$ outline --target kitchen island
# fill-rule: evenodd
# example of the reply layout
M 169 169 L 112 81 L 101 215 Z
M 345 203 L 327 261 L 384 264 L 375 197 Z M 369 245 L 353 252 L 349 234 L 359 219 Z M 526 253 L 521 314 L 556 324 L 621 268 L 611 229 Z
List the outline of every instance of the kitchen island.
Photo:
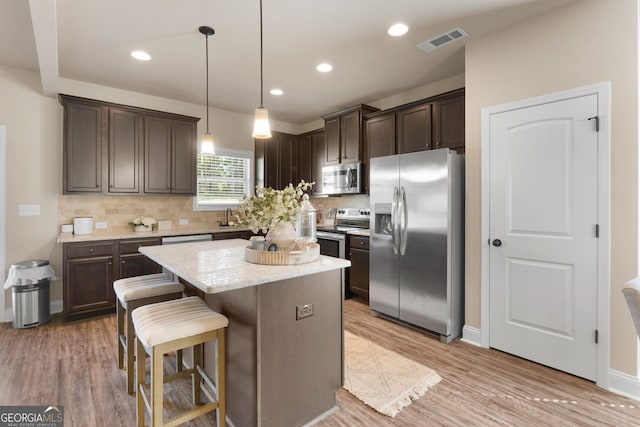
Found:
M 139 251 L 169 271 L 203 292 L 205 302 L 213 309 L 229 318 L 226 352 L 227 370 L 227 417 L 233 426 L 300 426 L 321 418 L 335 410 L 335 392 L 342 384 L 343 350 L 343 293 L 341 276 L 344 268 L 350 265 L 349 261 L 323 256 L 310 263 L 294 265 L 259 265 L 246 262 L 244 256 L 248 241 L 239 239 L 192 243 L 176 245 L 140 247 Z M 212 348 L 213 342 L 205 345 L 205 370 L 213 379 L 215 363 Z M 300 317 L 300 311 L 312 315 Z

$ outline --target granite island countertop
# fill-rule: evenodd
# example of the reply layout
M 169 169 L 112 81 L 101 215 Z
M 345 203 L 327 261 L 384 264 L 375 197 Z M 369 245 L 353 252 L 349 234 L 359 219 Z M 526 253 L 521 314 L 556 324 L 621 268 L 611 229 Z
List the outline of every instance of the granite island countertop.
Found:
M 210 294 L 224 292 L 317 273 L 340 269 L 351 266 L 351 261 L 322 255 L 317 260 L 308 263 L 291 265 L 264 265 L 248 263 L 245 259 L 245 249 L 249 244 L 248 240 L 238 239 L 188 243 L 176 245 L 148 246 L 140 247 L 139 251 L 152 260 L 204 292 Z

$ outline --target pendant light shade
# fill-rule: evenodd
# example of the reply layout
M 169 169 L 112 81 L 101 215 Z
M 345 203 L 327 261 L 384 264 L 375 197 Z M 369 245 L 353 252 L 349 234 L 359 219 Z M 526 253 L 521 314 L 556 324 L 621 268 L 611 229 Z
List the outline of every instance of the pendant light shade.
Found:
M 260 0 L 260 107 L 255 110 L 254 130 L 252 136 L 258 139 L 263 139 L 272 138 L 268 117 L 268 112 L 263 105 L 263 50 L 262 9 L 262 0 Z
M 206 131 L 201 140 L 200 148 L 200 152 L 204 154 L 215 154 L 213 137 L 209 130 L 209 58 L 208 37 L 214 34 L 215 32 L 211 27 L 205 26 L 199 27 L 199 32 L 205 35 L 206 77 Z

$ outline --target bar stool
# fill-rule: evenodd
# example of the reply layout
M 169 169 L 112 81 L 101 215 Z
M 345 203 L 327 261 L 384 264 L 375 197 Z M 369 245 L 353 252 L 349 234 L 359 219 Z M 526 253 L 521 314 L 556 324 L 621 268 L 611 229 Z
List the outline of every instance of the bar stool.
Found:
M 120 369 L 126 368 L 127 374 L 127 392 L 132 395 L 134 391 L 133 375 L 134 369 L 135 335 L 131 315 L 135 308 L 149 304 L 181 298 L 184 289 L 184 285 L 172 279 L 164 273 L 153 274 L 116 280 L 113 285 L 118 302 L 117 307 L 117 332 L 119 344 L 118 349 L 118 365 Z M 182 369 L 181 352 L 176 358 L 178 371 Z M 124 359 L 125 352 L 127 361 L 125 368 Z M 125 331 L 125 312 L 126 314 L 126 334 Z
M 145 417 L 145 407 L 151 414 L 151 426 L 175 426 L 217 409 L 217 425 L 221 427 L 226 426 L 225 369 L 225 331 L 229 320 L 224 316 L 213 311 L 198 297 L 188 297 L 182 299 L 143 306 L 133 311 L 132 317 L 137 337 L 137 352 L 139 356 L 136 361 L 137 379 L 137 426 L 143 427 Z M 195 408 L 171 419 L 164 423 L 163 416 L 163 384 L 188 375 L 192 375 L 192 395 Z M 193 368 L 165 377 L 163 373 L 163 355 L 169 352 L 193 346 Z M 215 386 L 202 368 L 202 344 L 217 339 L 217 376 Z M 215 394 L 216 400 L 200 406 L 200 383 L 202 379 Z M 150 398 L 146 397 L 145 390 L 147 384 L 145 380 L 145 353 L 149 354 L 151 362 L 150 383 Z

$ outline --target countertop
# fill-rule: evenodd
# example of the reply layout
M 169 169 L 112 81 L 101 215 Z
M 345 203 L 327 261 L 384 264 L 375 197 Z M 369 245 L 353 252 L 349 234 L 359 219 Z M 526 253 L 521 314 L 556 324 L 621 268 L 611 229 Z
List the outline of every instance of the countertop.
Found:
M 253 264 L 245 261 L 245 249 L 249 244 L 248 240 L 238 239 L 188 243 L 176 245 L 150 246 L 139 247 L 139 251 L 149 258 L 206 293 L 210 294 L 224 292 L 312 274 L 344 268 L 351 265 L 350 261 L 322 255 L 315 261 L 309 263 L 293 265 L 267 265 Z
M 370 229 L 363 229 L 361 230 L 357 230 L 349 231 L 346 233 L 350 235 L 363 236 L 370 237 Z
M 71 233 L 60 233 L 57 239 L 57 243 L 85 242 L 105 240 L 146 238 L 200 234 L 210 234 L 250 230 L 245 227 L 236 227 L 232 226 L 222 227 L 198 227 L 180 226 L 175 228 L 140 232 L 135 232 L 131 227 L 100 230 L 96 230 L 91 234 L 86 234 L 78 235 Z

